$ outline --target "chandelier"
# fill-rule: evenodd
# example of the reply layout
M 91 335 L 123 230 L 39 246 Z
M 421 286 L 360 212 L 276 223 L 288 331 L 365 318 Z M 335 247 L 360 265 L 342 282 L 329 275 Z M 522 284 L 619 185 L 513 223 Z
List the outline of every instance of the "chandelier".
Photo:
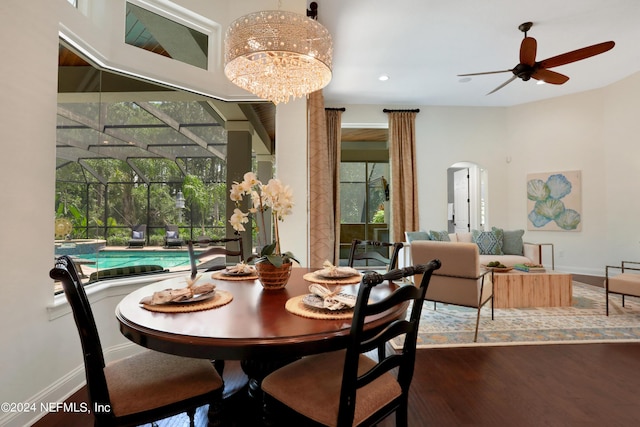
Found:
M 233 22 L 227 30 L 225 38 L 225 74 L 229 80 L 238 86 L 260 97 L 271 101 L 276 104 L 288 102 L 290 98 L 299 98 L 324 87 L 331 81 L 332 53 L 332 39 L 327 29 L 315 20 L 303 15 L 291 12 L 276 10 L 269 10 L 252 13 L 241 17 Z

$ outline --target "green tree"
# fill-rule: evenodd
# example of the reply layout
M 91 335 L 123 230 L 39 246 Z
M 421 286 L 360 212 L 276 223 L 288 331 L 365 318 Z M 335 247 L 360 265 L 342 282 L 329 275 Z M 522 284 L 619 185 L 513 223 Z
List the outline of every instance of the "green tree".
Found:
M 182 186 L 182 191 L 187 202 L 192 205 L 195 205 L 200 212 L 201 228 L 201 235 L 205 235 L 205 224 L 206 210 L 209 204 L 208 202 L 209 198 L 203 181 L 197 176 L 189 174 L 185 176 Z

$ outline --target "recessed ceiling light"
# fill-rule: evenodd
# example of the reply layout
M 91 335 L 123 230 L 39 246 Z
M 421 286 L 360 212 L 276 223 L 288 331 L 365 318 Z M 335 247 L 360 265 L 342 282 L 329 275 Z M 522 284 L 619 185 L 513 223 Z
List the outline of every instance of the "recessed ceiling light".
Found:
M 546 83 L 544 80 L 538 80 L 537 83 L 538 85 L 542 85 Z
M 389 76 L 387 75 L 382 75 L 377 78 L 381 81 L 387 81 L 389 80 Z

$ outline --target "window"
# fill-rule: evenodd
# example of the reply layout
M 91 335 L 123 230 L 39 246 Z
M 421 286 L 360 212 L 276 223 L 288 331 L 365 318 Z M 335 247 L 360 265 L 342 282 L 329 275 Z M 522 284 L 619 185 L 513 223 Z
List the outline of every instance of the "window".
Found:
M 207 35 L 130 3 L 126 3 L 125 43 L 164 56 L 207 70 L 209 40 Z
M 384 223 L 384 215 L 385 203 L 388 199 L 388 163 L 360 162 L 343 162 L 340 169 L 341 223 L 362 223 L 367 224 L 378 223 Z
M 340 208 L 341 212 L 340 243 L 340 255 L 341 263 L 345 264 L 347 260 L 351 243 L 354 238 L 365 240 L 389 241 L 389 228 L 390 208 L 389 197 L 390 173 L 389 162 L 388 129 L 384 127 L 360 128 L 343 127 L 341 144 L 340 187 Z
M 354 238 L 364 240 L 370 240 L 389 241 L 389 226 L 388 222 L 390 205 L 389 200 L 389 162 L 364 162 L 342 162 L 340 168 L 340 200 L 341 226 L 340 231 L 341 253 L 340 258 L 346 260 L 351 242 Z
M 212 238 L 225 237 L 227 204 L 226 176 L 227 133 L 208 101 L 199 96 L 186 94 L 176 97 L 176 91 L 95 68 L 75 52 L 60 43 L 57 129 L 56 134 L 56 255 L 73 255 L 86 281 L 92 281 L 91 274 L 99 270 L 122 268 L 156 264 L 170 270 L 190 268 L 186 247 L 177 251 L 163 250 L 166 224 L 177 224 L 182 239 L 194 239 L 202 234 Z M 176 201 L 186 176 L 190 176 L 202 183 L 201 200 L 188 200 L 182 208 Z M 126 250 L 135 225 L 145 225 L 143 250 Z
M 389 241 L 389 226 L 388 222 L 390 217 L 389 190 L 390 178 L 388 136 L 388 128 L 342 128 L 342 142 L 340 174 L 340 207 L 341 211 L 340 244 L 340 255 L 341 263 L 345 264 L 348 258 L 349 249 L 353 239 Z

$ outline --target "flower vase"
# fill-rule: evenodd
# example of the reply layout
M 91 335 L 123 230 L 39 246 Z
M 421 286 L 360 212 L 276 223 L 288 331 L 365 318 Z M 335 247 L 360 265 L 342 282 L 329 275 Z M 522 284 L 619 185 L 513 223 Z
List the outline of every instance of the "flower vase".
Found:
M 258 278 L 264 289 L 273 290 L 283 289 L 286 285 L 291 274 L 292 264 L 291 262 L 283 263 L 281 267 L 277 267 L 267 261 L 258 261 L 255 265 Z

